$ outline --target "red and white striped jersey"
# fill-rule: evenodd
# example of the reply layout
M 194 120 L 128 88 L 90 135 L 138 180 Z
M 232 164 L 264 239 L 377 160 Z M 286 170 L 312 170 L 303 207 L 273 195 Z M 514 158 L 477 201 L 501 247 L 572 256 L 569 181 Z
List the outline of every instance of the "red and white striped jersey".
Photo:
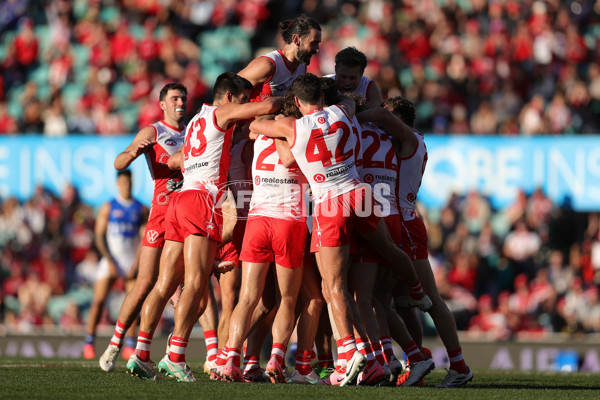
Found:
M 277 152 L 274 139 L 259 134 L 254 143 L 254 156 L 252 166 L 252 172 L 254 187 L 249 215 L 261 215 L 281 219 L 304 220 L 306 216 L 304 198 L 304 193 L 307 187 L 307 181 L 299 168 L 287 168 L 282 164 Z
M 361 133 L 363 153 L 362 158 L 362 167 L 360 171 L 360 177 L 362 181 L 371 185 L 373 189 L 374 198 L 377 203 L 383 206 L 383 210 L 386 215 L 393 215 L 398 214 L 397 196 L 398 192 L 398 160 L 392 138 L 386 133 L 373 123 L 367 123 L 362 125 L 362 129 Z
M 295 122 L 295 138 L 290 147 L 297 163 L 309 182 L 315 203 L 319 203 L 330 197 L 334 197 L 353 190 L 360 182 L 355 166 L 355 160 L 354 153 L 356 145 L 356 135 L 353 131 L 353 123 L 339 106 L 335 105 L 314 111 Z
M 223 130 L 216 125 L 215 116 L 216 106 L 204 104 L 199 113 L 188 123 L 183 151 L 184 161 L 184 167 L 183 171 L 184 181 L 181 191 L 205 189 L 217 199 L 225 188 L 227 181 L 227 174 L 230 166 L 232 145 L 232 137 L 235 124 L 231 124 L 227 130 Z
M 398 203 L 400 207 L 400 211 L 404 220 L 411 220 L 417 217 L 415 209 L 416 200 L 426 166 L 428 155 L 423 135 L 414 129 L 413 132 L 418 140 L 418 144 L 413 154 L 408 157 L 399 159 L 398 166 L 398 178 L 399 184 L 398 199 Z
M 283 96 L 290 88 L 294 80 L 300 75 L 306 72 L 306 66 L 302 64 L 298 65 L 295 70 L 291 70 L 285 58 L 280 50 L 276 50 L 260 57 L 266 57 L 273 63 L 275 70 L 272 76 L 265 82 L 261 85 L 258 85 L 254 87 L 250 97 L 251 101 L 262 101 L 267 98 L 273 96 Z
M 151 176 L 154 181 L 154 190 L 152 202 L 152 207 L 168 207 L 172 191 L 166 188 L 169 181 L 181 181 L 182 175 L 179 170 L 171 170 L 167 165 L 169 157 L 180 149 L 184 142 L 185 134 L 184 128 L 180 130 L 162 121 L 150 125 L 155 129 L 155 135 L 154 140 L 156 143 L 151 150 L 145 153 L 145 156 Z

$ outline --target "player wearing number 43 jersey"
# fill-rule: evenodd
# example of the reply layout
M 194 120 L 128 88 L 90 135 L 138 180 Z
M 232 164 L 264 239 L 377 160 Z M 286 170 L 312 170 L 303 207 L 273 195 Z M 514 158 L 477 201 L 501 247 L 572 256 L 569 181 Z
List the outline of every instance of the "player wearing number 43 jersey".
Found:
M 347 363 L 347 371 L 342 385 L 353 382 L 366 363 L 366 358 L 357 351 L 352 324 L 362 325 L 360 317 L 353 315 L 351 305 L 352 299 L 345 284 L 348 259 L 348 245 L 353 228 L 362 234 L 386 260 L 395 265 L 413 291 L 415 303 L 424 309 L 430 308 L 431 302 L 421 289 L 419 281 L 407 255 L 394 245 L 382 221 L 369 209 L 364 217 L 358 218 L 358 209 L 367 190 L 360 182 L 354 163 L 354 151 L 357 136 L 352 134 L 352 118 L 354 114 L 354 101 L 347 97 L 341 104 L 323 108 L 321 82 L 314 74 L 303 74 L 294 81 L 291 91 L 295 94 L 296 103 L 303 117 L 298 120 L 289 117 L 273 121 L 254 121 L 251 125 L 251 130 L 271 137 L 284 137 L 289 143 L 295 159 L 310 184 L 316 205 L 311 247 L 320 251 L 317 260 L 320 272 L 331 301 L 336 325 L 345 344 Z
M 281 98 L 271 98 L 259 103 L 247 103 L 251 85 L 247 80 L 233 73 L 224 73 L 217 78 L 213 90 L 215 100 L 213 105 L 204 104 L 200 111 L 187 126 L 184 146 L 182 147 L 184 184 L 179 195 L 167 214 L 166 240 L 174 255 L 183 253 L 183 271 L 177 264 L 177 257 L 161 260 L 161 272 L 158 283 L 149 295 L 144 308 L 136 352 L 128 362 L 128 368 L 146 378 L 154 379 L 156 375 L 148 358 L 151 340 L 162 310 L 183 276 L 185 290 L 183 290 L 174 315 L 175 324 L 168 353 L 158 364 L 158 369 L 182 382 L 192 382 L 196 380 L 185 360 L 185 355 L 190 333 L 196 321 L 206 306 L 205 297 L 218 243 L 221 239 L 222 216 L 219 204 L 225 188 L 230 161 L 232 136 L 236 121 L 274 112 L 280 108 Z

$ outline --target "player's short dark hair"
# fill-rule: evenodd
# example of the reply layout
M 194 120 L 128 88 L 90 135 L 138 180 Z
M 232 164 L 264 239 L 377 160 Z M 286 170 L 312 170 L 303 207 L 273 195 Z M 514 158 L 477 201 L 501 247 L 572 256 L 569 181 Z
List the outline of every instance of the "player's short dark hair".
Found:
M 414 123 L 416 118 L 416 112 L 414 104 L 410 101 L 400 96 L 396 96 L 385 100 L 381 105 L 396 115 L 401 117 L 404 123 L 405 123 L 411 127 L 414 127 Z
M 214 99 L 219 99 L 228 92 L 235 96 L 239 95 L 245 90 L 252 90 L 252 84 L 246 79 L 232 72 L 225 72 L 218 76 L 213 87 Z
M 173 83 L 166 84 L 161 90 L 159 96 L 159 101 L 164 101 L 166 97 L 169 90 L 179 90 L 183 92 L 183 93 L 187 95 L 187 88 L 182 84 L 178 82 L 171 82 Z
M 288 44 L 292 42 L 293 35 L 297 34 L 301 37 L 308 35 L 312 28 L 316 30 L 321 31 L 321 27 L 317 21 L 303 14 L 303 15 L 293 19 L 285 20 L 279 23 L 279 29 L 282 37 L 285 43 Z
M 295 99 L 294 93 L 292 91 L 288 91 L 284 96 L 282 111 L 283 114 L 288 117 L 292 117 L 296 119 L 302 118 L 302 115 L 296 104 Z
M 290 89 L 298 99 L 306 103 L 313 105 L 319 104 L 322 94 L 322 86 L 320 78 L 311 73 L 304 73 L 295 79 Z
M 324 100 L 324 104 L 328 106 L 339 103 L 339 97 L 338 86 L 334 79 L 325 77 L 320 77 L 323 94 Z
M 132 173 L 130 169 L 123 169 L 125 170 L 121 170 L 117 171 L 117 178 L 122 177 L 120 176 L 125 176 L 130 178 L 132 177 Z
M 354 47 L 346 47 L 346 48 L 338 52 L 335 57 L 335 63 L 336 67 L 340 65 L 348 67 L 360 67 L 360 69 L 363 73 L 367 65 L 367 58 L 365 54 L 358 50 Z

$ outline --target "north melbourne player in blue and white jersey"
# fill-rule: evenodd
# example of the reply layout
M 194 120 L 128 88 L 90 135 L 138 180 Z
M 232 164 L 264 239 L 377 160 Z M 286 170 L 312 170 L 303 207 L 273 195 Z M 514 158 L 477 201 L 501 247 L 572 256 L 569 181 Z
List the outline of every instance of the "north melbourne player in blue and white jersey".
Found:
M 84 358 L 89 359 L 95 358 L 94 341 L 96 327 L 101 316 L 105 301 L 114 282 L 119 278 L 124 279 L 127 291 L 133 283 L 136 275 L 139 257 L 139 246 L 141 239 L 141 227 L 145 224 L 148 214 L 148 208 L 132 196 L 132 182 L 130 169 L 117 172 L 117 182 L 118 194 L 114 199 L 102 205 L 97 216 L 95 227 L 95 243 L 102 258 L 99 263 L 97 278 L 94 288 L 94 298 L 90 309 L 87 327 L 86 343 L 83 352 Z M 135 339 L 131 344 L 135 345 Z M 134 335 L 135 330 L 131 330 Z

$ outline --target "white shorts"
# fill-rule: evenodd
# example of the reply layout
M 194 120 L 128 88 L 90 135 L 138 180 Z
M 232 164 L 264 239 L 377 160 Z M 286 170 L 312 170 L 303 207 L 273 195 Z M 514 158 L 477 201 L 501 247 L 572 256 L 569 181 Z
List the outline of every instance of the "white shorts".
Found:
M 100 260 L 98 264 L 98 272 L 97 270 L 96 280 L 104 279 L 110 277 L 110 272 L 109 265 L 107 259 L 103 257 Z M 117 263 L 116 264 L 118 275 L 120 277 L 125 277 L 129 272 L 133 266 L 133 261 L 127 263 L 123 263 L 127 265 L 122 266 Z

